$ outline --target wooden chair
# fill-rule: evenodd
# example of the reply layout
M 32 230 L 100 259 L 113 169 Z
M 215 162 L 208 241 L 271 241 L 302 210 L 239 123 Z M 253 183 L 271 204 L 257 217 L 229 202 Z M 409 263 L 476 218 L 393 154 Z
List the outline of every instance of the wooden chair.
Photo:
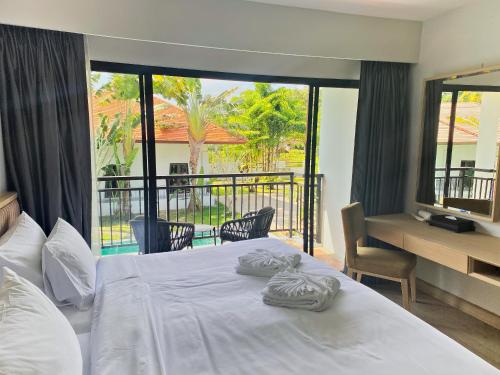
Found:
M 403 306 L 405 309 L 410 310 L 410 292 L 412 302 L 416 302 L 416 276 L 415 272 L 416 262 L 416 257 L 412 254 L 402 251 L 395 251 L 372 247 L 366 247 L 366 227 L 364 213 L 361 203 L 354 203 L 341 209 L 346 249 L 346 263 L 348 276 L 352 278 L 356 275 L 356 280 L 360 282 L 363 275 L 367 275 L 395 281 L 401 283 Z

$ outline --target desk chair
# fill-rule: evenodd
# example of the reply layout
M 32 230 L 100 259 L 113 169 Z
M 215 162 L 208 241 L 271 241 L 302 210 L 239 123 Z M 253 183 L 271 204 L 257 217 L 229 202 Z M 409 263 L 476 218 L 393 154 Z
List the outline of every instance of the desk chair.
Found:
M 411 292 L 411 301 L 416 302 L 416 277 L 415 273 L 416 261 L 415 255 L 402 251 L 396 251 L 372 247 L 366 247 L 366 230 L 364 212 L 361 203 L 354 203 L 341 209 L 346 249 L 346 263 L 348 276 L 352 278 L 356 275 L 356 280 L 360 282 L 363 274 L 395 281 L 401 283 L 403 306 L 405 309 L 410 310 L 410 301 L 409 296 Z

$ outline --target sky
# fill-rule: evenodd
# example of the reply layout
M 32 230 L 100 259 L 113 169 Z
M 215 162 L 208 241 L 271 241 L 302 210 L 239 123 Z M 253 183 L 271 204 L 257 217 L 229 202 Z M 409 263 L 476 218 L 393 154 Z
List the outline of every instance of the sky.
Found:
M 233 95 L 239 95 L 243 91 L 250 89 L 253 89 L 255 83 L 251 82 L 235 81 L 215 79 L 201 79 L 202 87 L 202 91 L 203 95 L 210 95 L 214 96 L 219 94 L 226 90 L 236 87 L 238 88 Z M 112 74 L 110 73 L 101 73 L 99 82 L 97 84 L 97 89 L 103 85 L 111 78 Z M 296 88 L 300 88 L 304 87 L 303 85 L 281 84 L 272 84 L 273 88 L 284 87 Z

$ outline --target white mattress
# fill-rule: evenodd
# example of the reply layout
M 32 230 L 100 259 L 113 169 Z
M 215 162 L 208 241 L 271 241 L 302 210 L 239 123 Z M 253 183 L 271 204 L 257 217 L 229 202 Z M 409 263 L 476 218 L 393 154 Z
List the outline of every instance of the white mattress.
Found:
M 234 269 L 238 256 L 256 248 L 263 248 L 291 252 L 297 251 L 275 239 L 260 239 L 198 250 L 142 256 L 116 256 L 101 259 L 98 265 L 98 287 L 94 308 L 90 349 L 93 375 L 220 374 L 276 375 L 285 374 L 365 374 L 377 375 L 400 374 L 410 375 L 433 374 L 447 375 L 468 374 L 499 374 L 496 369 L 454 341 L 384 297 L 304 254 L 301 269 L 338 276 L 341 282 L 341 289 L 330 309 L 320 313 L 267 306 L 262 301 L 261 291 L 267 279 L 235 274 Z

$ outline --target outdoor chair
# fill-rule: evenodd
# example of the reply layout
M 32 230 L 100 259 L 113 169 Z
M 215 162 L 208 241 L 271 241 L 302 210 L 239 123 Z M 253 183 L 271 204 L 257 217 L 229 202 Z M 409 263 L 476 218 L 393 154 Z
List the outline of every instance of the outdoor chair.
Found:
M 231 220 L 223 223 L 220 229 L 219 234 L 222 243 L 225 241 L 231 241 L 233 242 L 252 239 L 267 237 L 269 232 L 275 211 L 275 209 L 271 207 L 265 207 L 257 211 L 248 212 L 241 219 Z
M 192 242 L 194 235 L 194 224 L 189 223 L 169 222 L 163 219 L 159 218 L 157 220 L 157 232 L 158 250 L 155 252 L 165 252 L 181 250 L 187 247 L 193 247 Z M 146 251 L 145 246 L 145 237 L 144 216 L 141 215 L 136 217 L 132 220 L 130 222 L 133 232 L 139 246 L 139 253 L 143 255 Z

